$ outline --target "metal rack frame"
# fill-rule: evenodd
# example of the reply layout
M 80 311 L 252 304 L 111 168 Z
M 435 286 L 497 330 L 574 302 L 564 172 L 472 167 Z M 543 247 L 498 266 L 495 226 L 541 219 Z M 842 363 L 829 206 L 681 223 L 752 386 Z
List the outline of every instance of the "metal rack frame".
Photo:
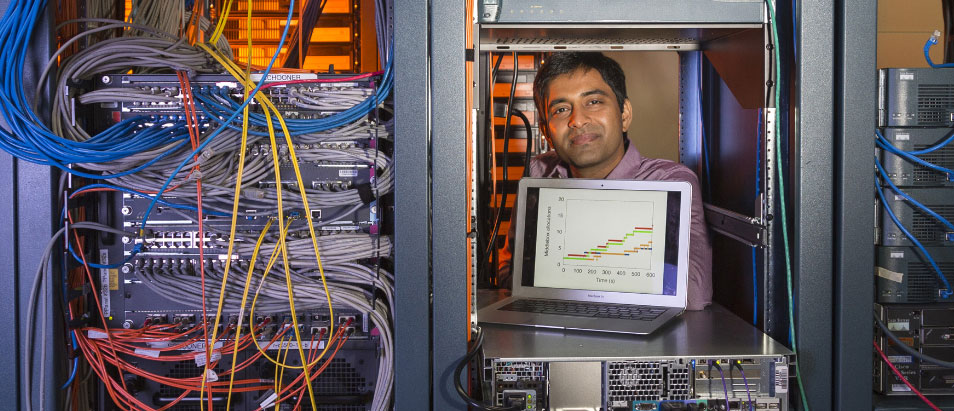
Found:
M 794 89 L 796 115 L 795 144 L 792 155 L 793 255 L 796 285 L 798 329 L 801 367 L 813 409 L 871 409 L 870 309 L 873 295 L 872 200 L 871 155 L 875 148 L 869 132 L 874 129 L 876 92 L 875 49 L 876 4 L 865 0 L 806 0 L 798 2 L 798 64 Z M 465 408 L 456 398 L 451 382 L 454 365 L 465 354 L 467 335 L 466 281 L 465 144 L 465 125 L 469 118 L 464 100 L 466 52 L 463 1 L 395 0 L 396 202 L 395 206 L 396 254 L 396 410 L 444 410 Z M 28 329 L 25 323 L 26 300 L 39 252 L 34 245 L 45 242 L 55 226 L 55 175 L 49 168 L 21 162 L 5 155 L 0 156 L 0 239 L 4 244 L 0 259 L 7 268 L 0 296 L 8 303 L 0 315 L 11 328 L 0 340 L 22 353 L 21 337 Z M 20 356 L 8 356 L 0 361 L 0 395 L 22 409 Z M 36 36 L 31 65 L 50 53 L 52 27 L 46 27 Z M 64 376 L 57 370 L 39 384 L 53 388 Z M 52 388 L 36 395 L 46 395 L 48 405 L 59 395 Z M 54 333 L 52 324 L 41 332 Z

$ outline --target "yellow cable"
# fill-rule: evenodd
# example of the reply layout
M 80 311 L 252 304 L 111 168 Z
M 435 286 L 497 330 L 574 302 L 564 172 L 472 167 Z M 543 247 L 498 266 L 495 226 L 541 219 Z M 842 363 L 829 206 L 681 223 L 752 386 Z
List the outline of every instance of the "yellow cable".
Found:
M 286 244 L 283 232 L 278 245 L 282 247 L 282 255 L 285 272 L 286 286 L 289 297 L 289 303 L 294 331 L 300 357 L 303 363 L 302 370 L 305 375 L 306 380 L 310 382 L 310 373 L 307 358 L 304 353 L 301 341 L 301 333 L 298 326 L 297 313 L 294 304 L 294 294 L 290 276 Z M 267 108 L 264 113 L 269 134 L 271 152 L 273 160 L 273 165 L 276 181 L 281 181 L 280 166 L 274 127 L 269 110 Z M 240 74 L 228 60 L 223 58 L 206 46 L 199 45 L 223 64 L 230 73 L 245 85 L 246 90 L 254 87 L 254 83 L 246 79 L 241 78 Z M 281 184 L 276 184 L 278 218 L 284 221 L 284 210 Z M 256 100 L 270 108 L 274 108 L 267 96 L 259 91 L 256 95 Z M 312 386 L 308 383 L 308 390 L 312 408 L 317 410 Z M 287 127 L 279 114 L 279 120 L 284 132 L 288 135 Z M 295 166 L 296 177 L 301 181 L 300 170 Z M 305 211 L 311 226 L 310 211 Z M 307 197 L 305 197 L 303 202 L 307 204 Z M 313 236 L 313 228 L 309 227 Z M 317 244 L 314 238 L 313 243 Z M 330 301 L 330 294 L 327 299 Z
M 265 108 L 265 115 L 268 127 L 276 181 L 280 181 L 280 170 L 278 162 L 277 143 L 270 111 L 275 113 L 284 132 L 298 183 L 300 193 L 304 207 L 309 230 L 329 308 L 330 315 L 329 328 L 329 342 L 333 333 L 334 318 L 330 295 L 327 288 L 327 283 L 320 260 L 320 254 L 318 248 L 306 192 L 305 191 L 293 146 L 287 127 L 281 115 L 268 98 L 259 91 L 255 97 Z M 286 286 L 289 296 L 289 302 L 298 350 L 303 364 L 302 369 L 308 382 L 310 380 L 309 370 L 310 366 L 304 354 L 297 319 L 297 312 L 294 306 L 294 294 L 289 273 L 287 250 L 283 232 L 278 244 L 282 247 L 282 254 L 286 277 Z M 248 89 L 253 88 L 255 84 L 240 75 L 233 62 L 223 58 L 210 48 L 204 45 L 199 44 L 204 50 L 215 58 L 235 77 L 245 85 L 246 93 Z M 281 190 L 281 184 L 276 185 L 279 220 L 284 218 Z M 311 384 L 307 384 L 313 408 L 315 408 L 314 395 Z M 316 364 L 324 355 L 330 347 L 330 342 L 314 362 Z M 243 130 L 247 129 L 247 117 L 243 117 Z M 216 323 L 220 320 L 217 314 Z
M 283 338 L 279 347 L 278 356 L 282 358 L 281 363 L 276 367 L 275 384 L 275 393 L 277 394 L 277 398 L 274 407 L 275 410 L 279 410 L 281 397 L 280 395 L 284 373 L 285 363 L 287 360 L 289 348 L 286 344 L 291 341 L 291 336 L 287 341 Z M 284 348 L 284 356 L 282 356 L 282 348 Z
M 231 397 L 236 371 L 236 366 L 238 354 L 238 341 L 240 341 L 245 307 L 249 289 L 251 282 L 257 257 L 265 237 L 275 218 L 270 218 L 261 232 L 255 245 L 250 261 L 239 312 L 238 321 L 238 326 L 235 337 L 236 342 L 233 346 L 233 352 L 226 411 L 230 409 Z M 250 327 L 253 322 L 251 315 L 250 317 Z M 251 333 L 254 340 L 254 332 L 252 329 Z
M 308 365 L 310 367 L 318 363 L 330 348 L 334 329 L 334 319 L 333 308 L 324 273 L 317 244 L 317 238 L 314 229 L 312 216 L 302 180 L 299 166 L 285 121 L 279 114 L 277 117 L 285 135 L 287 144 L 303 202 L 305 214 L 315 255 L 329 307 L 330 318 L 329 325 L 329 342 L 317 358 Z M 240 70 L 235 64 L 203 44 L 198 44 L 202 48 L 226 68 L 226 70 L 244 85 L 246 89 L 254 88 L 254 84 L 246 78 L 242 78 Z M 271 120 L 270 111 L 279 112 L 265 94 L 260 91 L 256 95 L 256 99 L 266 108 L 265 113 L 270 129 L 270 133 L 274 132 Z M 277 362 L 270 358 L 262 349 L 258 347 L 263 356 L 273 363 Z M 272 139 L 272 150 L 277 151 L 275 141 Z M 279 209 L 280 217 L 282 214 L 282 208 L 280 204 Z M 293 300 L 291 301 L 292 309 L 294 314 Z M 281 198 L 278 203 L 281 204 Z
M 233 354 L 226 411 L 230 409 L 234 379 L 238 344 L 243 316 L 248 290 L 258 253 L 265 236 L 274 219 L 269 219 L 256 244 L 250 263 L 238 321 L 239 327 L 236 337 L 235 349 Z M 239 169 L 239 177 L 236 183 L 236 196 L 233 206 L 233 214 L 231 226 L 232 230 L 229 240 L 229 256 L 231 256 L 233 244 L 234 230 L 236 225 L 237 211 L 241 182 L 242 169 L 244 165 L 244 154 L 246 147 L 248 128 L 249 105 L 243 107 L 243 119 L 242 142 Z M 250 57 L 252 52 L 252 0 L 248 0 L 247 7 L 247 49 Z M 226 277 L 229 271 L 231 258 L 227 258 L 225 273 Z M 246 87 L 243 98 L 248 99 L 250 91 Z M 231 7 L 231 0 L 230 0 L 227 9 Z M 251 333 L 254 341 L 254 332 Z M 223 278 L 223 291 L 225 282 Z M 227 19 L 227 10 L 225 16 Z M 252 316 L 249 321 L 252 322 Z
M 227 2 L 220 11 L 220 16 L 216 24 L 215 30 L 209 40 L 209 43 L 214 45 L 218 42 L 226 26 L 230 10 L 232 6 L 232 0 L 228 0 Z M 249 13 L 251 13 L 251 4 L 249 4 L 248 9 Z M 249 54 L 250 62 L 251 60 L 251 54 Z M 249 31 L 251 27 L 249 23 Z M 251 36 L 248 37 L 251 39 Z
M 250 108 L 247 104 L 243 110 L 242 129 L 234 197 L 233 201 L 232 216 L 230 224 L 229 240 L 223 276 L 221 284 L 218 304 L 212 332 L 212 338 L 206 342 L 207 356 L 211 354 L 207 347 L 211 344 L 214 349 L 214 343 L 217 339 L 218 327 L 220 323 L 227 281 L 231 266 L 234 244 L 243 177 L 248 136 L 248 121 Z M 204 401 L 202 401 L 205 392 L 206 382 L 203 377 L 200 388 L 200 411 L 204 409 Z M 222 17 L 219 22 L 223 27 L 228 15 L 232 0 L 229 0 Z M 210 49 L 203 43 L 196 44 L 211 54 Z M 245 87 L 244 99 L 249 99 L 250 89 Z M 248 7 L 248 18 L 251 22 L 251 7 Z M 251 36 L 249 36 L 249 52 L 251 55 Z M 203 375 L 208 375 L 208 368 L 206 364 Z
M 324 273 L 317 242 L 317 236 L 314 230 L 312 215 L 296 154 L 287 125 L 277 109 L 267 96 L 260 91 L 256 95 L 256 100 L 263 106 L 266 118 L 271 128 L 270 113 L 274 112 L 284 133 L 289 152 L 290 159 L 295 173 L 300 195 L 303 200 L 303 205 L 315 256 L 329 308 L 330 321 L 329 328 L 329 342 L 312 365 L 316 364 L 326 353 L 330 348 L 331 336 L 334 330 L 334 317 L 333 308 Z M 248 80 L 241 78 L 239 68 L 232 62 L 206 48 L 208 52 L 222 64 L 228 71 L 248 88 L 255 85 Z M 273 149 L 275 145 L 273 140 Z
M 294 329 L 295 338 L 303 367 L 302 371 L 304 374 L 307 385 L 310 400 L 313 410 L 317 410 L 313 388 L 310 382 L 310 371 L 308 366 L 306 366 L 308 362 L 303 350 L 301 336 L 301 331 L 298 326 L 297 313 L 295 308 L 293 287 L 291 281 L 288 259 L 287 243 L 284 238 L 280 238 L 279 246 L 281 246 L 285 277 L 292 322 Z M 265 117 L 267 125 L 270 142 L 270 147 L 273 160 L 273 166 L 276 182 L 281 182 L 280 162 L 275 134 L 274 126 L 272 119 L 267 110 L 265 110 Z M 284 215 L 281 184 L 276 184 L 277 204 L 279 219 L 283 219 Z M 266 97 L 263 101 L 268 101 Z

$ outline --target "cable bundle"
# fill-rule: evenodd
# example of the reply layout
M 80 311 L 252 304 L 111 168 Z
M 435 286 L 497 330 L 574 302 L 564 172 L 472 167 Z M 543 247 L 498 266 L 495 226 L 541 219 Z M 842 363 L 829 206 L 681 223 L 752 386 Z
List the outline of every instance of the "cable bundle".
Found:
M 90 406 L 89 374 L 100 380 L 105 394 L 121 409 L 153 409 L 157 403 L 137 397 L 137 380 L 145 380 L 182 394 L 162 400 L 160 410 L 198 399 L 201 409 L 232 406 L 234 393 L 267 392 L 258 403 L 260 409 L 294 401 L 296 410 L 306 401 L 316 410 L 315 382 L 354 334 L 353 318 L 338 323 L 334 312 L 360 312 L 370 329 L 367 340 L 376 342 L 377 376 L 369 407 L 376 410 L 389 408 L 393 389 L 393 344 L 394 276 L 387 269 L 393 246 L 390 237 L 330 225 L 377 204 L 394 187 L 392 159 L 378 147 L 393 137 L 386 105 L 393 85 L 391 2 L 375 1 L 382 71 L 338 79 L 299 80 L 288 84 L 252 81 L 251 65 L 241 66 L 232 61 L 231 48 L 222 35 L 232 0 L 214 10 L 219 20 L 210 23 L 198 1 L 193 9 L 154 1 L 135 2 L 128 22 L 107 19 L 103 4 L 94 3 L 91 17 L 64 22 L 86 26 L 61 44 L 41 73 L 34 95 L 52 94 L 49 114 L 36 111 L 47 102 L 26 93 L 24 67 L 32 33 L 46 5 L 44 0 L 13 2 L 0 22 L 0 44 L 7 73 L 0 88 L 0 112 L 6 122 L 0 130 L 0 148 L 20 159 L 57 168 L 68 174 L 92 181 L 62 179 L 64 227 L 52 237 L 35 279 L 29 315 L 31 323 L 40 317 L 43 331 L 51 302 L 42 298 L 50 287 L 61 287 L 70 341 L 70 408 Z M 109 311 L 107 279 L 99 274 L 121 269 L 128 283 L 197 314 L 178 314 L 171 323 L 151 319 L 119 329 Z M 86 202 L 94 193 L 122 193 L 122 203 L 150 204 L 134 216 L 123 207 L 123 229 L 83 220 L 97 217 L 88 206 L 115 207 L 109 203 Z M 180 110 L 172 114 L 128 115 L 97 131 L 85 118 L 90 107 L 118 104 Z M 361 172 L 367 184 L 324 183 L 304 184 L 303 167 L 339 167 L 343 176 Z M 166 89 L 125 87 L 117 83 L 125 73 L 174 73 L 179 84 Z M 96 258 L 96 238 L 120 237 L 126 254 L 106 261 Z M 193 361 L 196 377 L 172 378 L 150 370 L 170 366 Z M 326 329 L 306 335 L 299 317 L 306 312 L 328 319 Z M 26 407 L 33 409 L 32 349 L 24 362 Z M 228 73 L 234 86 L 195 84 L 200 73 Z M 61 247 L 78 262 L 57 274 L 51 258 Z M 246 378 L 255 363 L 273 362 L 276 378 Z M 184 231 L 182 241 L 169 243 L 154 232 L 163 229 Z M 277 51 L 282 49 L 295 8 L 292 0 Z M 176 216 L 179 226 L 154 216 L 165 210 Z M 288 110 L 320 114 L 284 119 Z M 260 75 L 265 80 L 278 57 L 276 53 Z M 43 364 L 49 343 L 37 345 Z M 28 334 L 24 347 L 33 347 L 34 334 Z M 243 7 L 252 20 L 252 1 Z

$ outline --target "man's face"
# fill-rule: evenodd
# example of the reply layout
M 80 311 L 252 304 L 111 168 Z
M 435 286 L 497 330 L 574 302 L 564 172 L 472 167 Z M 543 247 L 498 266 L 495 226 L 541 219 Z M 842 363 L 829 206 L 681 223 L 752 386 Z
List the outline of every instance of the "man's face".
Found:
M 561 159 L 570 165 L 575 177 L 603 178 L 611 172 L 622 158 L 625 151 L 623 140 L 623 132 L 628 130 L 632 117 L 631 105 L 627 98 L 621 112 L 614 93 L 596 69 L 581 69 L 554 78 L 548 85 L 548 93 L 546 105 L 547 137 Z

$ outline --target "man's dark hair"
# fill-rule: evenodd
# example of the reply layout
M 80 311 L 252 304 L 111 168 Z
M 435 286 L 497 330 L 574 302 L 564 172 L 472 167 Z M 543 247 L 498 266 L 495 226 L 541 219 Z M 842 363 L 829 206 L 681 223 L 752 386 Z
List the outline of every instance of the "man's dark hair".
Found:
M 587 70 L 592 69 L 597 71 L 615 94 L 620 110 L 623 110 L 624 102 L 627 98 L 625 76 L 619 64 L 615 61 L 599 52 L 560 52 L 551 54 L 536 74 L 533 86 L 534 100 L 542 119 L 546 119 L 547 88 L 552 80 L 557 77 L 581 69 Z

